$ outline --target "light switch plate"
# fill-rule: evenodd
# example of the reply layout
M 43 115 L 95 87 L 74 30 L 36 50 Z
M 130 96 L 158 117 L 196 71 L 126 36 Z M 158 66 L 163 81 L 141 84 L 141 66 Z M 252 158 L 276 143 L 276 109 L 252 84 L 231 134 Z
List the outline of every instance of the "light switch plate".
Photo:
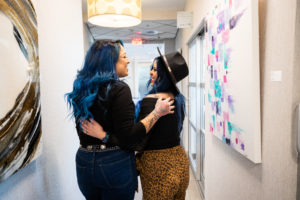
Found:
M 282 80 L 282 71 L 271 71 L 271 81 L 277 82 L 281 82 Z

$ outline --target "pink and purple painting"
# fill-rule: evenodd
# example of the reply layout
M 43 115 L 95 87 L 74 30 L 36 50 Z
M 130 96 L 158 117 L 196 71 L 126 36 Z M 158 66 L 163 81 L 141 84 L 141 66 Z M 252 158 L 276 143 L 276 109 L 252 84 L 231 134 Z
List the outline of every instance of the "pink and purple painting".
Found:
M 221 0 L 208 15 L 206 19 L 205 48 L 205 64 L 207 68 L 207 102 L 209 110 L 207 111 L 208 121 L 208 130 L 228 145 L 255 163 L 261 163 L 261 141 L 260 118 L 260 99 L 258 37 L 258 2 L 250 0 Z

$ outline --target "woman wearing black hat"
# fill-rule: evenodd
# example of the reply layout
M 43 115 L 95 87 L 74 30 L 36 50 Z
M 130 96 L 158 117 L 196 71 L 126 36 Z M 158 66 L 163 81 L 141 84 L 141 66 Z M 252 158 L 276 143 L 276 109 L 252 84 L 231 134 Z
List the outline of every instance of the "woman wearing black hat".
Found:
M 161 55 L 154 60 L 151 70 L 149 83 L 152 87 L 147 96 L 145 97 L 137 104 L 136 109 L 137 120 L 142 119 L 152 111 L 156 103 L 159 98 L 170 98 L 175 100 L 175 112 L 161 117 L 149 132 L 142 142 L 138 144 L 132 144 L 133 149 L 140 151 L 136 159 L 137 163 L 137 168 L 140 173 L 144 200 L 184 200 L 189 181 L 189 160 L 184 150 L 180 145 L 180 133 L 182 129 L 185 111 L 185 101 L 184 97 L 176 86 L 176 84 L 188 75 L 188 67 L 182 55 L 178 52 L 174 52 L 166 55 Z M 91 129 L 101 125 L 98 124 L 90 125 L 85 128 L 90 129 L 86 134 L 96 136 L 100 134 Z
M 141 119 L 149 113 L 159 97 L 166 98 L 170 97 L 175 100 L 175 110 L 174 114 L 170 114 L 160 118 L 150 131 L 146 138 L 146 143 L 142 151 L 138 155 L 136 159 L 137 163 L 137 169 L 139 170 L 141 179 L 144 200 L 184 200 L 189 181 L 189 160 L 184 150 L 180 145 L 180 134 L 183 124 L 185 109 L 185 101 L 184 97 L 176 86 L 176 84 L 188 75 L 188 68 L 184 59 L 180 53 L 176 52 L 165 55 L 162 55 L 154 60 L 150 75 L 151 76 L 150 83 L 152 88 L 147 96 L 140 102 L 138 120 Z

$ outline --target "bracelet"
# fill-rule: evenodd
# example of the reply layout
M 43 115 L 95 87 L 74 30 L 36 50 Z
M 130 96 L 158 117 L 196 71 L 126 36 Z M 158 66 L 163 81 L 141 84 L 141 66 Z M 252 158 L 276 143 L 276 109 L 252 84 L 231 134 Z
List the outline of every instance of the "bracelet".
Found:
M 106 134 L 104 138 L 102 140 L 103 143 L 107 143 L 107 142 L 109 138 L 109 135 L 106 131 Z

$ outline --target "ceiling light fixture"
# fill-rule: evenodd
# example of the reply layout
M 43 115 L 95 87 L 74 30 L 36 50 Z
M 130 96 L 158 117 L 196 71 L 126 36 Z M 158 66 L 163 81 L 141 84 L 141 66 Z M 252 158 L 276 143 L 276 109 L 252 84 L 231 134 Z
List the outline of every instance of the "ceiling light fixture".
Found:
M 100 26 L 107 27 L 126 27 L 135 26 L 141 23 L 141 0 L 88 0 L 88 21 L 93 24 Z

